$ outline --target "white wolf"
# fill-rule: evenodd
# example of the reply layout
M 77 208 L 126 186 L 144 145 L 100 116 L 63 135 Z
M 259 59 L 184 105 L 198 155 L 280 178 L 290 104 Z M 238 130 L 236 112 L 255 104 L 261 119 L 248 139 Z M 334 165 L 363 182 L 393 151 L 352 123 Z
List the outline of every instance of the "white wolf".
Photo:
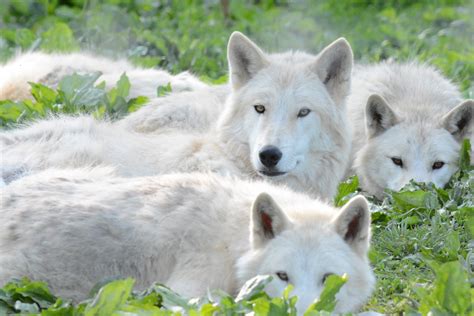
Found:
M 170 83 L 173 91 L 177 92 L 204 88 L 208 86 L 186 71 L 174 76 L 163 70 L 141 68 L 134 66 L 125 60 L 114 60 L 85 53 L 59 54 L 47 54 L 39 52 L 33 52 L 19 55 L 0 67 L 0 100 L 8 99 L 13 100 L 22 100 L 31 98 L 29 82 L 36 82 L 54 88 L 64 76 L 69 75 L 75 72 L 80 73 L 103 72 L 98 81 L 105 81 L 107 90 L 112 88 L 125 71 L 131 83 L 130 97 L 145 96 L 152 98 L 157 97 L 157 87 Z
M 360 178 L 362 187 L 370 193 L 382 197 L 384 189 L 399 190 L 412 179 L 421 182 L 431 182 L 440 187 L 445 185 L 458 167 L 460 143 L 466 137 L 474 140 L 472 131 L 474 110 L 474 100 L 462 101 L 462 97 L 456 87 L 433 68 L 426 65 L 415 63 L 398 64 L 394 63 L 383 63 L 376 65 L 365 66 L 355 69 L 353 77 L 353 89 L 348 99 L 348 112 L 353 131 L 353 143 L 352 147 L 354 160 L 353 168 Z
M 219 118 L 216 129 L 204 134 L 177 132 L 163 132 L 157 135 L 138 134 L 108 123 L 99 123 L 87 118 L 58 119 L 40 122 L 25 129 L 9 131 L 0 134 L 3 177 L 12 179 L 21 170 L 33 171 L 51 167 L 80 166 L 105 163 L 116 166 L 121 174 L 130 176 L 147 175 L 177 171 L 210 171 L 247 178 L 264 178 L 325 199 L 332 198 L 345 171 L 350 153 L 350 139 L 344 101 L 349 89 L 352 60 L 352 52 L 348 43 L 342 38 L 327 46 L 317 57 L 302 53 L 292 53 L 267 55 L 241 33 L 236 32 L 230 37 L 228 51 L 232 90 L 227 106 Z
M 387 63 L 355 67 L 352 80 L 352 88 L 347 101 L 350 122 L 353 132 L 352 156 L 355 161 L 349 174 L 355 173 L 361 178 L 361 186 L 370 193 L 382 197 L 384 189 L 398 190 L 412 179 L 421 182 L 432 182 L 438 186 L 444 186 L 456 169 L 459 156 L 459 144 L 464 136 L 474 141 L 472 132 L 473 100 L 467 100 L 463 102 L 461 94 L 455 86 L 432 67 L 424 64 L 413 63 Z M 204 131 L 211 128 L 222 109 L 219 102 L 225 90 L 224 86 L 183 93 L 178 97 L 170 97 L 156 100 L 149 105 L 123 119 L 122 124 L 135 131 L 144 133 L 153 132 L 169 127 L 191 130 Z
M 0 286 L 13 277 L 26 276 L 48 282 L 54 292 L 64 297 L 82 300 L 98 280 L 113 277 L 134 277 L 139 289 L 149 287 L 154 281 L 163 283 L 185 296 L 204 296 L 208 289 L 220 288 L 234 295 L 246 279 L 262 274 L 274 275 L 273 279 L 266 289 L 270 295 L 280 295 L 289 282 L 294 286 L 293 294 L 298 296 L 298 307 L 302 313 L 320 294 L 327 275 L 348 273 L 348 281 L 341 289 L 336 308 L 338 312 L 356 311 L 368 299 L 374 287 L 374 278 L 367 258 L 370 236 L 370 215 L 367 202 L 361 195 L 352 199 L 340 210 L 301 194 L 263 182 L 249 182 L 204 174 L 177 174 L 137 178 L 118 178 L 110 174 L 107 169 L 50 169 L 39 174 L 23 178 L 3 189 L 0 228 Z

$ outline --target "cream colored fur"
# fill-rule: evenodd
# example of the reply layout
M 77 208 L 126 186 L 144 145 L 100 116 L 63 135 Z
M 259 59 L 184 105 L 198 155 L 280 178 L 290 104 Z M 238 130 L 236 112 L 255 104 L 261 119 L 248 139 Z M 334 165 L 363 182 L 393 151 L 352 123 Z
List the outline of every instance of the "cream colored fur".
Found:
M 355 311 L 365 303 L 373 290 L 375 281 L 367 258 L 370 236 L 370 214 L 366 200 L 362 197 L 355 197 L 339 210 L 303 195 L 262 182 L 251 182 L 202 174 L 176 174 L 156 177 L 118 178 L 108 169 L 91 169 L 60 170 L 50 169 L 36 175 L 22 178 L 3 189 L 0 219 L 0 287 L 12 278 L 27 276 L 33 279 L 46 281 L 56 295 L 77 301 L 84 299 L 94 284 L 109 277 L 134 277 L 139 290 L 147 287 L 159 281 L 188 297 L 206 295 L 208 289 L 220 288 L 234 295 L 247 279 L 263 274 L 273 275 L 273 280 L 265 289 L 271 295 L 280 295 L 290 282 L 294 287 L 293 295 L 297 295 L 300 314 L 319 296 L 324 286 L 323 281 L 328 274 L 347 274 L 349 279 L 337 295 L 336 312 Z M 277 275 L 278 271 L 288 274 L 288 282 L 282 281 Z
M 145 96 L 152 98 L 157 97 L 157 87 L 170 84 L 174 92 L 194 90 L 204 88 L 208 86 L 186 71 L 174 76 L 163 70 L 141 68 L 134 66 L 125 60 L 114 60 L 85 53 L 59 54 L 47 54 L 39 52 L 32 52 L 19 55 L 0 67 L 0 100 L 8 99 L 13 100 L 31 99 L 29 82 L 41 83 L 47 86 L 55 88 L 63 77 L 75 73 L 90 73 L 100 71 L 102 75 L 97 82 L 105 81 L 107 89 L 113 88 L 122 74 L 126 73 L 131 83 L 130 97 Z
M 1 150 L 4 160 L 1 166 L 2 178 L 8 182 L 25 173 L 34 172 L 51 167 L 85 166 L 105 163 L 116 167 L 120 174 L 128 176 L 148 175 L 178 171 L 210 171 L 222 174 L 229 174 L 244 178 L 263 179 L 326 199 L 332 198 L 343 175 L 349 159 L 350 141 L 344 101 L 350 87 L 350 77 L 352 62 L 352 52 L 347 42 L 342 39 L 335 41 L 316 57 L 304 53 L 266 54 L 242 34 L 234 33 L 230 38 L 228 51 L 231 77 L 231 94 L 214 130 L 206 133 L 187 132 L 170 129 L 162 130 L 157 134 L 138 134 L 121 126 L 86 118 L 61 118 L 36 123 L 26 128 L 0 133 L 0 140 L 3 144 Z M 283 155 L 276 166 L 268 167 L 262 164 L 261 151 L 268 145 L 278 148 Z M 265 106 L 266 110 L 262 115 L 256 112 L 255 105 Z M 302 108 L 309 111 L 305 117 L 297 117 Z
M 382 63 L 377 65 L 361 66 L 355 69 L 351 93 L 348 99 L 348 112 L 353 131 L 353 143 L 354 171 L 359 175 L 362 187 L 370 193 L 382 197 L 384 189 L 398 190 L 413 179 L 419 182 L 431 182 L 440 187 L 444 186 L 458 167 L 460 141 L 464 138 L 469 138 L 473 141 L 472 132 L 474 109 L 474 104 L 472 100 L 463 101 L 461 95 L 456 87 L 433 68 L 424 64 L 412 63 L 399 64 L 395 63 Z M 396 165 L 391 158 L 401 159 L 402 166 Z M 434 167 L 437 161 L 445 164 L 439 169 Z
M 423 182 L 433 182 L 439 186 L 444 186 L 456 169 L 459 156 L 460 141 L 462 137 L 470 138 L 473 144 L 472 120 L 473 111 L 472 100 L 463 101 L 457 87 L 432 67 L 425 64 L 412 63 L 382 63 L 378 65 L 361 65 L 354 68 L 351 92 L 347 100 L 350 124 L 353 131 L 352 160 L 354 164 L 347 174 L 351 175 L 357 173 L 361 179 L 361 186 L 370 193 L 382 197 L 384 189 L 398 190 L 412 179 Z M 171 97 L 153 103 L 123 120 L 127 127 L 138 132 L 148 133 L 171 127 L 190 131 L 194 130 L 203 131 L 210 129 L 215 123 L 216 119 L 223 107 L 218 105 L 219 96 L 211 89 L 188 92 L 179 98 Z M 377 131 L 367 130 L 369 121 L 366 117 L 368 100 L 372 94 L 379 94 L 382 98 L 373 97 L 372 101 L 382 104 L 382 108 L 390 108 L 383 122 L 385 128 L 374 126 Z M 404 163 L 403 169 L 396 166 L 392 163 L 391 157 L 400 157 Z M 437 160 L 446 163 L 442 168 L 433 170 L 432 166 Z M 460 121 L 465 125 L 461 132 L 457 126 Z M 389 113 L 394 113 L 393 122 L 388 119 Z M 447 118 L 448 112 L 452 110 L 451 119 Z

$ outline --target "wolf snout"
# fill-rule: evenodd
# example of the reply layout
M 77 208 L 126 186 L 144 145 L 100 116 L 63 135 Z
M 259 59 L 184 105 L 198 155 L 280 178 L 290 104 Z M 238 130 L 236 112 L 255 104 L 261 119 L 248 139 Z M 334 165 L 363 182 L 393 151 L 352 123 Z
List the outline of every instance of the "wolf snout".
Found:
M 277 147 L 269 145 L 267 145 L 262 148 L 259 152 L 259 158 L 261 162 L 264 166 L 268 168 L 272 168 L 276 166 L 282 157 L 282 153 Z

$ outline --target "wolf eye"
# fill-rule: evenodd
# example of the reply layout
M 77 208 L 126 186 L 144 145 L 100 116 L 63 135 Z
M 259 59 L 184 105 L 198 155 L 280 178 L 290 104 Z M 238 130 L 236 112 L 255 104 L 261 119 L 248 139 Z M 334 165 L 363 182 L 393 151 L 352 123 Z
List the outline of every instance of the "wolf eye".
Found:
M 265 112 L 265 107 L 262 105 L 255 105 L 254 107 L 257 113 L 262 114 Z
M 402 159 L 396 157 L 392 157 L 391 159 L 394 164 L 400 167 L 403 167 L 403 163 Z
M 445 163 L 442 161 L 437 161 L 433 163 L 432 168 L 433 170 L 440 169 L 444 166 Z
M 307 108 L 302 108 L 304 109 L 301 109 L 298 113 L 297 117 L 304 117 L 308 115 L 311 111 L 311 110 Z
M 282 281 L 287 282 L 288 282 L 289 279 L 287 273 L 282 271 L 278 271 L 280 272 L 276 272 L 276 274 Z
M 323 276 L 322 280 L 322 284 L 324 284 L 329 276 L 334 275 L 334 273 L 327 273 Z

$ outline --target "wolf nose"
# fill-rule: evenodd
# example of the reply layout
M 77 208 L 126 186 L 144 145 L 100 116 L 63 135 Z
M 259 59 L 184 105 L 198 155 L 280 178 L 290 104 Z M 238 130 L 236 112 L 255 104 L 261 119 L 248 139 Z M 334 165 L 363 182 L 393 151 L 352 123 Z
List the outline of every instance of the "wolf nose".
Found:
M 260 150 L 259 155 L 260 160 L 263 165 L 269 168 L 274 167 L 277 165 L 281 158 L 282 157 L 282 153 L 277 147 L 273 146 L 265 146 Z

